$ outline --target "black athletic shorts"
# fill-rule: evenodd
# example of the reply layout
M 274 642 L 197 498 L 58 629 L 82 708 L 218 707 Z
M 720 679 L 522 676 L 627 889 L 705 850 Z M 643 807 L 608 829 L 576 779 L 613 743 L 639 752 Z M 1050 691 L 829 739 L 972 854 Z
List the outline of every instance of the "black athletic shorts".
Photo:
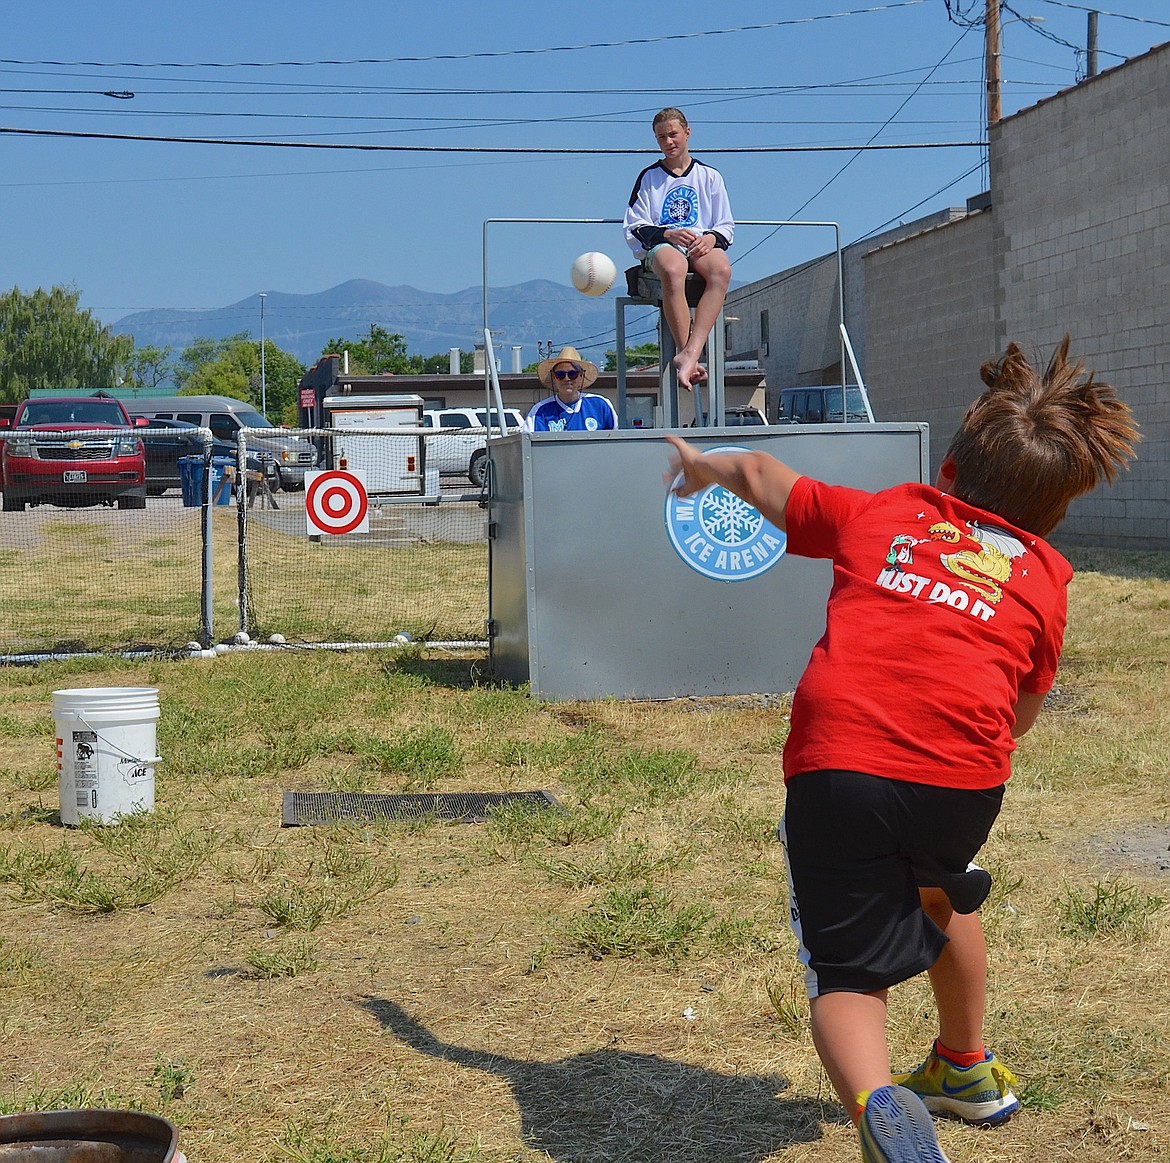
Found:
M 946 936 L 921 908 L 918 887 L 941 887 L 957 913 L 974 913 L 990 892 L 991 876 L 970 862 L 985 842 L 1002 804 L 1003 786 L 985 790 L 949 789 L 836 770 L 804 773 L 788 780 L 784 813 L 778 831 L 785 848 L 790 894 L 791 923 L 798 940 L 810 998 L 829 992 L 868 992 L 883 989 L 917 975 L 933 965 L 946 942 Z

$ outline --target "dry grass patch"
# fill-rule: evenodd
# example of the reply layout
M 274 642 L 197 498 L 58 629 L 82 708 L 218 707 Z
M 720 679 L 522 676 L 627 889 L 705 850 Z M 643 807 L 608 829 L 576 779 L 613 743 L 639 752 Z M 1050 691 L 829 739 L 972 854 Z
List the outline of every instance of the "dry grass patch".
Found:
M 855 1136 L 835 1106 L 811 1045 L 774 826 L 783 804 L 778 755 L 788 723 L 782 698 L 544 705 L 484 681 L 475 661 L 412 655 L 249 654 L 181 663 L 80 663 L 0 671 L 0 788 L 8 802 L 0 826 L 0 1107 L 11 1109 L 77 1104 L 145 1107 L 175 1120 L 187 1156 L 211 1163 L 537 1162 L 834 1163 L 857 1159 Z M 1170 702 L 1166 666 L 1166 558 L 1095 558 L 1077 578 L 1060 690 L 1017 754 L 1016 776 L 986 854 L 997 887 L 985 910 L 992 968 L 987 1040 L 1023 1078 L 1024 1112 L 996 1133 L 944 1123 L 939 1134 L 954 1163 L 1150 1159 L 1170 1157 L 1170 1074 L 1170 882 L 1157 864 L 1101 845 L 1100 838 L 1166 828 Z M 155 813 L 114 827 L 65 831 L 57 824 L 50 691 L 80 684 L 160 687 L 160 764 Z M 283 789 L 397 792 L 419 787 L 446 792 L 550 789 L 563 810 L 510 806 L 481 827 L 416 821 L 281 830 Z M 893 992 L 891 1034 L 897 1066 L 916 1062 L 934 1034 L 929 990 L 918 980 Z M 70 899 L 65 886 L 106 893 L 100 909 Z

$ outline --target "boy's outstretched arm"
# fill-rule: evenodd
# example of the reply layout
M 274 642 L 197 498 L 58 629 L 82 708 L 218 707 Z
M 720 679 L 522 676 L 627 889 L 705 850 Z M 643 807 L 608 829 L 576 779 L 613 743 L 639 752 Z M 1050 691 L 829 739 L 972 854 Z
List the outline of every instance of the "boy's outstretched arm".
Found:
M 682 496 L 690 495 L 711 484 L 717 484 L 729 490 L 753 506 L 776 527 L 784 530 L 786 505 L 793 486 L 802 475 L 767 453 L 751 451 L 707 455 L 677 437 L 666 435 L 665 439 L 674 447 L 670 457 L 671 473 L 665 478 L 669 484 L 680 471 L 684 477 L 675 490 Z

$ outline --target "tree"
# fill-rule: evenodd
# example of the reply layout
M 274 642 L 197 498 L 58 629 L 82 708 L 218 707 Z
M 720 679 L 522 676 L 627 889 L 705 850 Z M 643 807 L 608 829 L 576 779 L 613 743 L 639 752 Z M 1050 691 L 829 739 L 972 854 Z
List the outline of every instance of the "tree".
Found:
M 88 310 L 79 310 L 80 291 L 55 285 L 48 293 L 40 287 L 27 296 L 16 287 L 0 296 L 0 400 L 13 403 L 24 399 L 33 388 L 61 388 L 75 390 L 115 387 L 128 370 L 133 350 L 133 337 L 113 334 L 108 327 L 101 325 Z
M 305 374 L 306 368 L 296 357 L 280 348 L 267 337 L 264 342 L 265 383 L 268 417 L 278 423 L 296 424 L 297 418 L 297 393 L 298 381 Z M 259 402 L 261 397 L 261 385 L 259 361 L 260 343 L 250 344 L 252 355 L 252 367 L 250 371 L 250 382 L 254 400 Z
M 154 389 L 171 378 L 172 372 L 171 362 L 172 348 L 148 345 L 134 350 L 129 361 L 129 373 L 126 378 L 137 386 Z
M 449 372 L 450 364 L 449 352 L 427 356 L 411 355 L 408 358 L 410 374 L 443 374 Z M 474 369 L 474 357 L 472 352 L 460 350 L 460 374 L 471 374 Z
M 348 350 L 350 373 L 360 375 L 375 375 L 388 373 L 400 375 L 431 374 L 443 374 L 450 371 L 450 352 L 442 352 L 427 356 L 406 353 L 405 339 L 401 334 L 389 332 L 378 324 L 371 324 L 368 335 L 358 340 L 339 338 L 330 339 L 322 351 L 322 355 L 335 354 Z M 474 369 L 474 357 L 472 352 L 460 350 L 460 374 L 471 374 Z
M 626 368 L 644 367 L 648 365 L 658 365 L 660 361 L 660 350 L 658 343 L 648 343 L 626 348 Z M 617 354 L 616 349 L 606 350 L 604 371 L 614 371 L 617 367 Z
M 330 339 L 323 350 L 322 355 L 349 351 L 350 371 L 355 374 L 375 375 L 387 373 L 400 374 L 410 374 L 411 368 L 404 337 L 400 334 L 389 332 L 380 325 L 371 322 L 368 334 L 359 340 L 340 338 Z
M 186 347 L 176 361 L 175 375 L 183 395 L 221 395 L 251 403 L 259 410 L 265 396 L 269 416 L 288 422 L 295 421 L 296 385 L 306 369 L 297 359 L 266 338 L 264 342 L 264 372 L 262 392 L 260 344 L 252 340 L 248 331 L 218 340 L 200 336 Z
M 206 365 L 224 358 L 236 346 L 250 341 L 250 332 L 243 331 L 224 338 L 196 337 L 183 350 L 175 361 L 173 370 L 174 378 L 180 393 L 194 394 L 188 386 L 190 379 Z

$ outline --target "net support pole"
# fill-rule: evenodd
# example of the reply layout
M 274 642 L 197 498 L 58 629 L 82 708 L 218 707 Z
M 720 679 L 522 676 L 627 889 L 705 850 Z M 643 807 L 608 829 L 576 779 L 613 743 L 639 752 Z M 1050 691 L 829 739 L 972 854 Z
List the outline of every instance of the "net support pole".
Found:
M 201 621 L 202 646 L 205 650 L 212 647 L 214 639 L 212 588 L 213 574 L 213 561 L 211 491 L 212 436 L 209 429 L 201 432 L 203 442 L 201 476 L 202 484 L 201 499 L 202 556 Z
M 238 599 L 239 619 L 238 630 L 242 633 L 247 631 L 249 616 L 247 589 L 247 559 L 246 462 L 246 437 L 242 428 L 237 434 L 236 492 L 237 496 Z

